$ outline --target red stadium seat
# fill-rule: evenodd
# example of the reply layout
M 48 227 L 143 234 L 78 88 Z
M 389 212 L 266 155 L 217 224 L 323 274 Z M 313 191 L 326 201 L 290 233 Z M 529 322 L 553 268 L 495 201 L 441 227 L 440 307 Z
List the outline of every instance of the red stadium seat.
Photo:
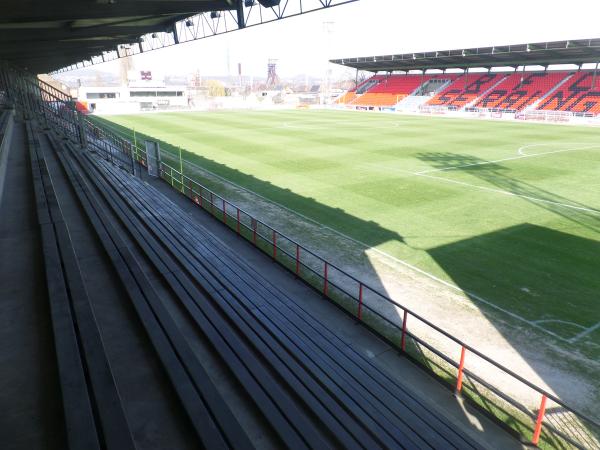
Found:
M 514 73 L 479 100 L 474 106 L 481 108 L 495 108 L 505 110 L 514 110 L 519 111 L 532 104 L 553 88 L 561 81 L 568 76 L 568 72 L 542 72 L 526 73 Z
M 596 114 L 600 113 L 600 75 L 595 78 L 594 87 L 592 84 L 594 77 L 593 71 L 578 71 L 567 82 L 554 92 L 540 104 L 538 109 L 544 110 L 567 111 L 577 113 L 587 113 Z
M 422 83 L 430 78 L 429 76 L 422 77 L 421 75 L 391 75 L 381 80 L 379 84 L 369 90 L 369 93 L 379 93 L 396 94 L 409 95 L 419 87 Z
M 459 109 L 471 102 L 484 93 L 491 87 L 500 80 L 501 75 L 496 73 L 487 73 L 483 74 L 466 74 L 459 77 L 445 89 L 426 103 L 429 105 L 434 105 L 447 106 L 452 108 Z

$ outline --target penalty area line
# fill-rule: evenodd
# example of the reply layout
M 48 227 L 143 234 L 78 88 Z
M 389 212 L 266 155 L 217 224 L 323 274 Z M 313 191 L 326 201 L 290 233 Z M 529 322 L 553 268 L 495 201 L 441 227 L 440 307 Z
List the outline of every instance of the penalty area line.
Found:
M 447 171 L 470 167 L 492 164 L 502 162 L 522 159 L 566 152 L 591 149 L 600 147 L 600 144 L 589 145 L 582 147 L 578 147 L 544 152 L 527 154 L 523 152 L 526 148 L 530 148 L 538 146 L 553 145 L 551 144 L 531 144 L 519 148 L 518 151 L 519 156 L 511 157 L 488 161 L 484 161 L 461 165 L 435 169 L 429 169 L 415 173 L 416 175 L 420 175 L 437 172 Z
M 534 321 L 531 321 L 517 314 L 507 310 L 488 300 L 470 291 L 465 290 L 454 284 L 446 281 L 407 262 L 399 259 L 374 247 L 367 248 L 367 251 L 373 251 L 413 270 L 441 284 L 465 295 L 496 310 L 501 312 L 516 320 L 523 322 L 530 326 L 538 329 L 564 342 L 569 342 L 569 340 L 545 328 Z M 349 239 L 365 245 L 365 244 L 341 233 L 338 233 Z
M 579 206 L 563 203 L 531 196 L 516 193 L 500 189 L 486 187 L 464 182 L 422 173 L 414 173 L 415 175 L 432 179 L 469 187 L 475 189 L 516 197 L 522 198 L 537 202 L 549 204 L 581 211 L 585 211 L 596 215 L 600 215 L 600 210 Z
M 599 322 L 594 325 L 586 329 L 567 341 L 570 343 L 574 343 L 581 339 L 582 338 L 594 332 L 599 329 L 600 329 L 600 322 Z

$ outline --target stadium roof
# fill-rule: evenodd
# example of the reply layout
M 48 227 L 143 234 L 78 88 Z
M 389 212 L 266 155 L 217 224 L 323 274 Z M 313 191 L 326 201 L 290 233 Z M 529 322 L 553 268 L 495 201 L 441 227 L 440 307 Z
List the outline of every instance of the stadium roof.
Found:
M 165 31 L 176 21 L 199 12 L 236 9 L 231 0 L 5 0 L 2 4 L 2 12 L 0 16 L 0 58 L 12 62 L 37 73 L 46 72 L 89 57 L 114 48 L 119 44 L 136 40 L 143 34 L 156 31 Z
M 596 63 L 600 62 L 600 39 L 587 39 L 523 44 L 448 50 L 353 58 L 335 59 L 330 62 L 357 69 L 374 72 L 381 71 L 402 71 L 436 69 L 482 67 L 487 68 L 492 67 L 538 65 L 545 66 L 559 64 L 571 64 Z
M 86 0 L 2 0 L 2 11 L 0 15 L 0 60 L 8 61 L 36 73 L 74 69 L 210 36 L 309 12 L 353 2 L 358 0 Z

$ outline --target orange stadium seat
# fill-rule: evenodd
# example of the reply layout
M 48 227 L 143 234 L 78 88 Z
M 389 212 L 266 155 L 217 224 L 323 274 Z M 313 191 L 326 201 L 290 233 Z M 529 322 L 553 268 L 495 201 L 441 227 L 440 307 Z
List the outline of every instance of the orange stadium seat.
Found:
M 335 103 L 342 104 L 346 104 L 350 103 L 356 98 L 356 94 L 355 91 L 348 91 L 337 99 Z
M 352 103 L 352 105 L 365 106 L 393 106 L 401 100 L 407 95 L 403 94 L 376 93 L 369 92 L 357 97 Z

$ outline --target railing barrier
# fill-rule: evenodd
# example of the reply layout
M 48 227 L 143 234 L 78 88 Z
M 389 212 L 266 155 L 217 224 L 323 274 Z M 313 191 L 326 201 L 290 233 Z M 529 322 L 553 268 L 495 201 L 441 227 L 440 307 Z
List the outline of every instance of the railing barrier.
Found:
M 325 260 L 324 265 L 324 278 L 323 293 L 327 298 L 328 294 L 328 264 Z
M 406 352 L 406 342 L 407 326 L 408 310 L 404 308 L 402 323 L 401 347 L 402 352 Z
M 357 314 L 357 318 L 360 320 L 362 320 L 362 314 L 363 294 L 363 284 L 361 283 L 359 283 L 359 298 Z
M 538 445 L 541 432 L 542 428 L 542 424 L 545 416 L 547 396 L 543 393 L 540 406 L 538 414 L 532 439 L 532 443 L 537 446 Z
M 460 394 L 462 389 L 463 375 L 464 366 L 466 349 L 463 345 L 461 349 L 460 361 L 458 370 L 456 388 L 456 394 Z

